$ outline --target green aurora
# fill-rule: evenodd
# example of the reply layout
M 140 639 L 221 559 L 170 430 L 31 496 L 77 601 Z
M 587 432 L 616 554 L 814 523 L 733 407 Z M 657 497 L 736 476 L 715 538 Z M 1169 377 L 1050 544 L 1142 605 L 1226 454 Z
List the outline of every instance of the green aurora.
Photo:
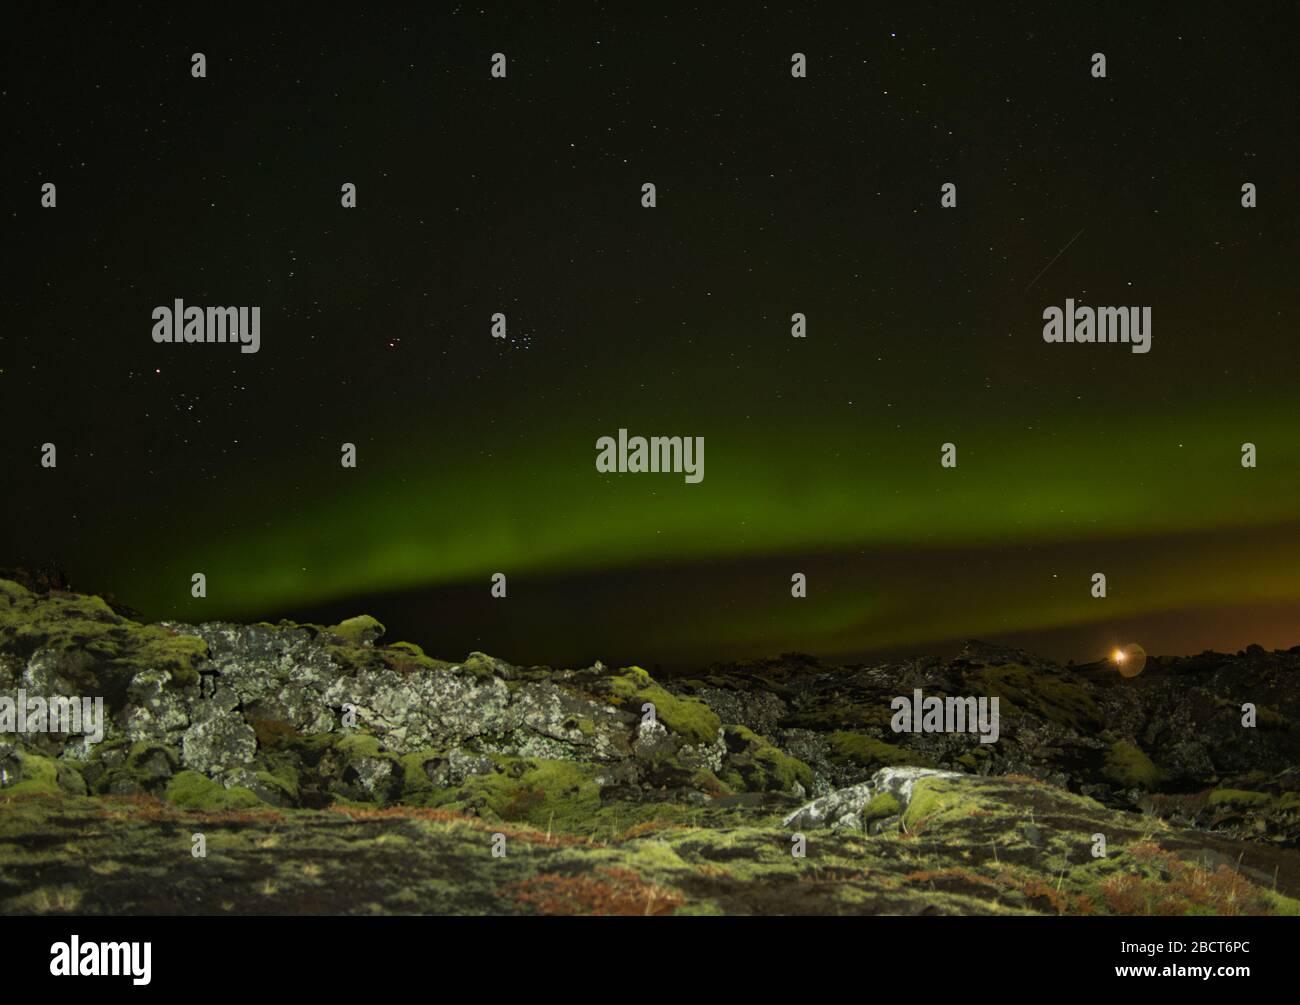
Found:
M 594 440 L 603 429 L 577 430 L 477 464 L 477 452 L 447 444 L 423 457 L 365 457 L 367 474 L 341 469 L 313 492 L 250 510 L 292 513 L 292 519 L 258 522 L 196 544 L 190 531 L 203 512 L 186 508 L 172 530 L 174 545 L 154 550 L 157 562 L 121 554 L 109 563 L 127 569 L 117 590 L 153 616 L 258 618 L 269 611 L 435 584 L 480 584 L 485 598 L 491 572 L 532 580 L 666 564 L 697 573 L 701 591 L 722 590 L 746 601 L 722 619 L 711 606 L 656 627 L 657 643 L 670 649 L 787 647 L 793 637 L 815 652 L 850 653 L 991 632 L 1022 632 L 1200 608 L 1300 602 L 1300 439 L 1275 405 L 1252 415 L 1168 414 L 1109 424 L 1081 418 L 1038 431 L 989 420 L 962 435 L 960 417 L 915 427 L 878 445 L 845 435 L 806 450 L 798 422 L 748 429 L 745 441 L 707 433 L 706 479 L 689 486 L 678 476 L 596 475 Z M 769 581 L 711 582 L 716 563 L 759 557 Z M 810 598 L 793 601 L 782 567 L 810 574 Z M 1242 469 L 1239 449 L 1247 433 L 1260 449 L 1261 467 Z M 210 598 L 188 599 L 190 571 L 206 572 Z M 938 446 L 950 438 L 958 445 L 958 468 L 940 468 Z M 1092 572 L 1106 571 L 1111 595 L 1099 601 L 1090 594 Z
M 35 50 L 14 53 L 10 160 L 27 173 L 11 195 L 12 263 L 0 370 L 6 507 L 0 565 L 59 565 L 79 589 L 110 591 L 151 619 L 323 619 L 366 611 L 440 656 L 477 647 L 520 663 L 590 659 L 692 663 L 799 649 L 825 656 L 935 650 L 965 635 L 1008 641 L 1058 656 L 1091 659 L 1124 640 L 1162 652 L 1300 643 L 1300 424 L 1295 392 L 1296 139 L 1291 40 L 1267 15 L 1185 12 L 1177 30 L 1137 9 L 1106 23 L 1094 13 L 896 13 L 701 15 L 686 46 L 674 18 L 574 16 L 561 32 L 538 17 L 428 11 L 416 18 L 378 13 L 313 26 L 208 24 L 209 80 L 188 77 L 193 31 L 151 22 L 147 54 L 127 61 L 141 26 L 122 15 L 78 50 L 79 73 Z M 261 351 L 152 343 L 151 309 L 173 302 L 261 306 Z M 1042 311 L 1069 298 L 1088 305 L 1150 305 L 1152 347 L 1043 343 Z M 704 437 L 706 476 L 597 474 L 595 442 L 618 431 Z M 510 79 L 498 82 L 467 53 L 511 52 Z M 789 78 L 790 38 L 806 36 L 813 73 Z M 42 209 L 35 194 L 47 176 L 59 182 L 59 208 Z M 1094 80 L 1087 58 L 1105 46 L 1111 76 Z M 340 208 L 341 182 L 357 184 L 357 209 Z M 58 443 L 58 469 L 39 466 L 43 443 Z M 488 334 L 495 311 L 509 315 L 508 339 Z M 790 597 L 792 573 L 808 574 L 808 598 Z M 808 316 L 808 338 L 789 337 L 794 311 Z M 659 185 L 653 212 L 638 201 L 646 179 Z M 508 575 L 508 598 L 490 597 L 492 573 Z M 1258 208 L 1242 208 L 1242 182 L 1258 185 Z M 207 598 L 190 598 L 192 573 L 206 574 Z M 1091 597 L 1092 573 L 1108 575 L 1108 597 Z M 960 190 L 955 209 L 938 204 L 945 181 Z M 338 464 L 346 442 L 359 448 L 355 471 Z M 957 445 L 957 468 L 939 466 L 943 443 Z M 1241 467 L 1244 442 L 1258 446 L 1258 468 Z

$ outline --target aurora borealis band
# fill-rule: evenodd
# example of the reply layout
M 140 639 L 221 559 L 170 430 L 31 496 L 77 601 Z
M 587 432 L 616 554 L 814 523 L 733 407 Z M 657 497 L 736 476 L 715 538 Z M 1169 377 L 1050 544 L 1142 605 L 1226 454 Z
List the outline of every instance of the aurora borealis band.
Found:
M 690 663 L 797 649 L 832 656 L 938 648 L 965 636 L 1005 639 L 1064 658 L 1092 659 L 1129 640 L 1153 653 L 1300 644 L 1300 409 L 1297 405 L 1297 85 L 1287 37 L 1258 11 L 1170 26 L 1135 12 L 1101 22 L 974 12 L 828 18 L 638 18 L 559 25 L 519 14 L 357 15 L 332 23 L 177 29 L 145 20 L 82 24 L 57 58 L 37 48 L 7 54 L 18 82 L 3 98 L 17 183 L 5 188 L 12 266 L 0 369 L 6 506 L 0 565 L 55 562 L 82 588 L 110 590 L 151 619 L 317 619 L 368 612 L 438 656 L 480 648 L 518 662 Z M 261 306 L 261 349 L 152 343 L 149 310 L 173 301 Z M 1042 341 L 1042 309 L 1067 300 L 1152 307 L 1152 349 Z M 707 476 L 597 474 L 595 442 L 622 429 L 705 438 Z M 788 74 L 793 50 L 808 52 L 808 79 Z M 493 51 L 511 58 L 505 81 L 486 71 Z M 1108 78 L 1088 75 L 1092 52 L 1108 54 Z M 208 54 L 208 78 L 189 77 L 194 50 Z M 58 208 L 40 207 L 42 182 L 58 183 Z M 357 209 L 339 207 L 341 183 L 357 184 Z M 357 469 L 339 466 L 341 443 L 357 444 Z M 792 573 L 808 575 L 808 599 L 790 597 Z M 940 208 L 940 184 L 957 184 L 957 208 Z M 508 575 L 507 599 L 489 596 L 492 573 Z M 506 340 L 488 334 L 495 311 L 509 316 Z M 808 338 L 789 337 L 794 311 L 808 316 Z M 193 572 L 207 575 L 208 597 L 189 597 Z M 1242 183 L 1258 186 L 1259 207 L 1241 207 Z M 1092 598 L 1090 576 L 1107 573 L 1108 597 Z M 644 181 L 658 186 L 657 208 L 639 205 Z M 956 444 L 957 467 L 939 466 L 942 443 Z M 58 467 L 39 465 L 45 442 L 58 445 Z M 1241 467 L 1244 442 L 1257 445 L 1258 467 Z

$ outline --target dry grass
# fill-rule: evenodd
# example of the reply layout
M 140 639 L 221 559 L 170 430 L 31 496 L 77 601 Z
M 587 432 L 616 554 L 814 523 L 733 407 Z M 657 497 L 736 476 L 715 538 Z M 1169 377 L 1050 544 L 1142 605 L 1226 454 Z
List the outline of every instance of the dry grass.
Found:
M 501 895 L 520 904 L 531 906 L 537 914 L 547 915 L 649 916 L 670 914 L 684 901 L 680 896 L 666 889 L 645 881 L 631 870 L 622 868 L 601 868 L 591 875 L 568 876 L 551 873 L 538 875 L 502 888 Z
M 448 810 L 427 807 L 397 806 L 382 808 L 368 808 L 336 805 L 329 807 L 330 811 L 342 814 L 356 821 L 389 820 L 420 820 L 447 823 L 459 823 L 490 833 L 502 833 L 508 838 L 523 841 L 527 843 L 554 846 L 590 846 L 598 843 L 586 837 L 553 833 L 488 821 L 479 817 Z
M 1262 915 L 1275 913 L 1263 890 L 1226 865 L 1212 869 L 1186 861 L 1152 843 L 1143 843 L 1129 847 L 1129 854 L 1155 876 L 1138 873 L 1113 876 L 1102 884 L 1102 893 L 1106 908 L 1115 914 L 1173 916 L 1195 913 L 1212 913 L 1225 916 Z

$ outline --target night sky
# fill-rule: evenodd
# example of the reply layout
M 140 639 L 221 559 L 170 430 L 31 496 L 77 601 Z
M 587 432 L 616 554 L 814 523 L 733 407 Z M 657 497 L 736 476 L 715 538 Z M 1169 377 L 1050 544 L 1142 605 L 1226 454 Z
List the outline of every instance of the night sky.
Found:
M 279 21 L 82 8 L 80 15 L 7 6 L 3 76 L 5 255 L 0 353 L 3 495 L 0 565 L 55 563 L 82 589 L 109 590 L 151 619 L 331 620 L 366 611 L 443 658 L 481 649 L 520 663 L 682 665 L 796 650 L 845 659 L 892 651 L 943 652 L 961 637 L 986 637 L 1084 661 L 1130 640 L 1160 653 L 1300 644 L 1300 403 L 1297 361 L 1300 75 L 1291 5 L 1207 5 L 1157 17 L 1121 7 L 1070 15 L 876 7 L 842 15 L 746 5 L 743 13 L 553 12 L 471 7 L 440 13 L 283 16 Z M 151 311 L 180 297 L 188 304 L 261 307 L 261 348 L 153 343 Z M 1066 303 L 1152 307 L 1152 348 L 1043 342 L 1043 309 Z M 705 480 L 670 474 L 597 474 L 595 441 L 618 432 L 705 438 Z M 807 53 L 808 78 L 791 78 L 791 53 Z M 790 597 L 792 573 L 808 575 L 808 599 Z M 190 598 L 190 575 L 206 573 L 208 598 Z M 341 443 L 358 445 L 356 470 L 340 466 Z M 507 79 L 490 77 L 491 53 L 506 53 Z M 191 78 L 191 53 L 207 55 L 207 79 Z M 494 571 L 509 577 L 505 600 L 489 595 Z M 807 315 L 808 338 L 791 338 L 792 313 Z M 942 443 L 957 445 L 957 468 L 939 466 Z M 957 208 L 940 208 L 943 183 L 957 184 Z M 496 311 L 508 315 L 508 339 L 489 334 Z M 57 469 L 40 466 L 43 443 L 57 444 Z M 357 209 L 339 205 L 344 182 L 357 185 Z M 57 208 L 41 208 L 43 183 L 57 184 Z M 658 207 L 641 207 L 642 183 L 657 185 Z M 1243 183 L 1257 186 L 1259 208 L 1241 207 Z M 1258 446 L 1258 468 L 1241 467 L 1245 441 Z M 1094 51 L 1107 56 L 1106 79 L 1091 76 Z M 1090 594 L 1097 571 L 1109 577 L 1105 600 Z

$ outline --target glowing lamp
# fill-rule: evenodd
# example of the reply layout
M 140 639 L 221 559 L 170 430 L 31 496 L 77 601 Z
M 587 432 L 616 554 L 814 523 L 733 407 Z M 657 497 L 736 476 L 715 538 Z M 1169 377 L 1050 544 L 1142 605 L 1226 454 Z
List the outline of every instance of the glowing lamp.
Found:
M 1143 647 L 1135 643 L 1130 643 L 1116 648 L 1111 655 L 1111 659 L 1121 674 L 1126 677 L 1134 677 L 1142 672 L 1146 664 L 1147 656 Z

